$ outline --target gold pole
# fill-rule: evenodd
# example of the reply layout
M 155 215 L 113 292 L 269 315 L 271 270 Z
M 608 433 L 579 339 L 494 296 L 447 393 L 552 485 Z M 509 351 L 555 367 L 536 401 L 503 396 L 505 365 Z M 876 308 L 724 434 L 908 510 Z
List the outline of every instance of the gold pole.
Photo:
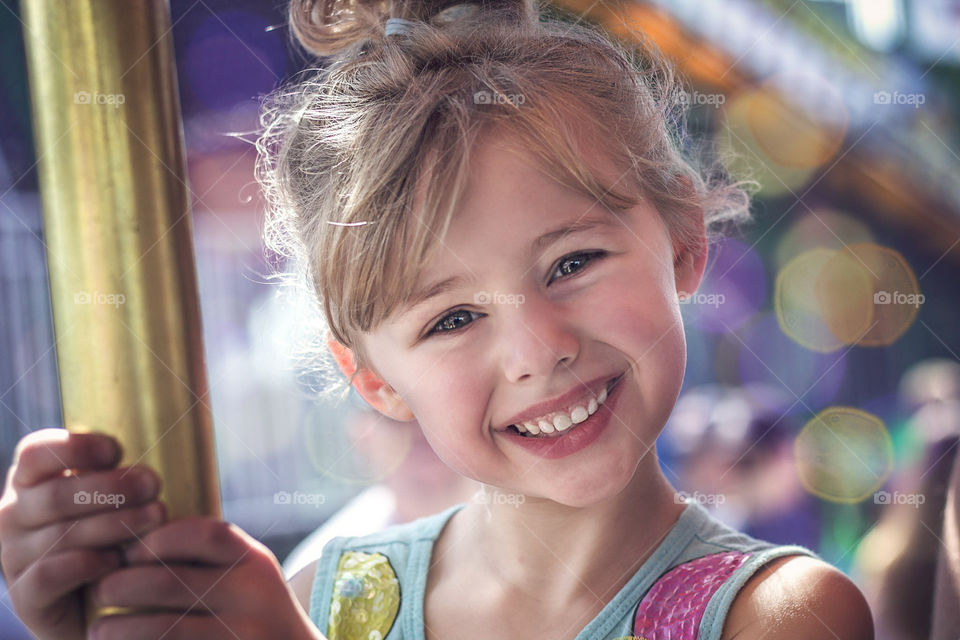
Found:
M 193 515 L 221 516 L 211 417 L 208 403 L 182 134 L 168 2 L 163 0 L 24 0 L 22 5 L 49 270 L 64 423 L 69 430 L 93 429 L 116 435 L 125 449 L 121 464 L 146 463 L 156 470 L 163 480 L 162 496 L 171 518 Z

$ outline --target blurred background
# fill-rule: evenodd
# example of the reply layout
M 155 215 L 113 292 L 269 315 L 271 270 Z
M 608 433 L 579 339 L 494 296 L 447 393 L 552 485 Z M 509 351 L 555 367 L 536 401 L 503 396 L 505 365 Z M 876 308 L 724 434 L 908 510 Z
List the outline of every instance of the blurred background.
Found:
M 734 526 L 773 542 L 805 544 L 852 576 L 868 595 L 878 620 L 878 638 L 925 638 L 944 490 L 955 453 L 960 416 L 960 286 L 960 0 L 665 0 L 609 2 L 558 0 L 554 7 L 561 19 L 590 21 L 629 43 L 641 28 L 686 77 L 690 129 L 722 157 L 731 157 L 733 174 L 759 183 L 752 222 L 714 246 L 705 284 L 682 304 L 688 340 L 688 368 L 680 401 L 659 443 L 665 472 L 675 486 Z M 207 364 L 225 517 L 263 540 L 293 572 L 332 534 L 364 532 L 433 512 L 457 501 L 479 499 L 476 486 L 443 468 L 413 424 L 398 424 L 373 415 L 356 394 L 340 405 L 316 402 L 301 384 L 290 358 L 298 308 L 276 296 L 260 235 L 263 204 L 253 177 L 254 150 L 247 139 L 227 134 L 256 130 L 258 98 L 313 62 L 290 44 L 283 0 L 172 0 L 171 7 L 187 153 Z M 16 440 L 33 429 L 62 425 L 19 2 L 0 0 L 0 471 L 6 472 Z M 19 638 L 9 602 L 0 599 L 0 637 Z M 311 532 L 313 547 L 290 551 Z

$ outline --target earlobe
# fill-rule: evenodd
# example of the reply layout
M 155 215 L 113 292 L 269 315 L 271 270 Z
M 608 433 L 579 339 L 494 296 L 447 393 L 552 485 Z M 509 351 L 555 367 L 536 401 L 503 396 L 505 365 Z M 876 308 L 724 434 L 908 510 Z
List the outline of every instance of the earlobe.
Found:
M 674 264 L 675 280 L 678 293 L 691 294 L 699 288 L 704 274 L 708 250 L 708 243 L 705 235 L 701 235 L 691 246 L 678 245 L 675 252 Z
M 379 401 L 378 405 L 374 405 L 377 410 L 384 415 L 400 422 L 408 422 L 414 420 L 415 416 L 397 392 L 384 383 L 377 392 Z
M 332 336 L 328 336 L 326 342 L 338 366 L 347 378 L 353 377 L 353 385 L 364 400 L 380 413 L 395 420 L 403 422 L 414 420 L 413 413 L 395 390 L 374 372 L 362 367 L 357 371 L 356 361 L 352 350 L 335 340 Z

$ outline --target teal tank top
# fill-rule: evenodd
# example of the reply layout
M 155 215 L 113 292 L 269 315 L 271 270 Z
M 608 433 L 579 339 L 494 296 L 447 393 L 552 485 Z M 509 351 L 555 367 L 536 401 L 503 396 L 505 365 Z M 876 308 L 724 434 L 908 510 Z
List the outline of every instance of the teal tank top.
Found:
M 727 613 L 737 592 L 760 567 L 778 557 L 790 555 L 818 556 L 809 549 L 794 545 L 774 545 L 740 533 L 719 521 L 697 502 L 688 502 L 680 517 L 655 550 L 599 614 L 580 631 L 575 640 L 719 640 Z M 425 640 L 423 612 L 426 581 L 433 543 L 450 517 L 467 504 L 459 503 L 439 513 L 362 536 L 337 536 L 324 545 L 314 578 L 309 607 L 310 620 L 331 640 Z

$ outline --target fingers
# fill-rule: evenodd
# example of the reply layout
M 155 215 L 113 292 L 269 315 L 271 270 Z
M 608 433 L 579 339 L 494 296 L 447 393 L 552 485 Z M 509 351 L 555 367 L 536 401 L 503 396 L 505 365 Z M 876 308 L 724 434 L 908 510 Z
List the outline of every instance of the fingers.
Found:
M 101 607 L 127 607 L 135 609 L 169 609 L 181 612 L 214 613 L 228 608 L 232 602 L 232 595 L 226 592 L 222 585 L 226 571 L 226 567 L 198 567 L 183 565 L 150 564 L 125 568 L 110 574 L 101 579 L 92 590 L 94 601 Z
M 187 562 L 231 566 L 250 556 L 260 559 L 274 558 L 268 549 L 233 524 L 211 518 L 191 517 L 176 520 L 152 531 L 126 548 L 126 559 L 129 564 L 164 562 L 168 563 Z
M 41 610 L 84 585 L 96 580 L 121 567 L 121 558 L 119 552 L 113 551 L 78 549 L 56 553 L 48 554 L 32 564 L 19 576 L 7 585 L 13 603 L 27 603 L 25 610 Z
M 8 542 L 0 550 L 3 555 L 3 563 L 13 575 L 18 575 L 30 560 L 49 554 L 70 549 L 103 547 L 119 544 L 143 535 L 166 520 L 166 507 L 157 500 L 138 507 L 114 510 L 74 520 L 61 520 L 41 528 L 26 531 L 23 535 Z
M 92 627 L 90 638 L 156 639 L 162 638 L 292 638 L 290 616 L 296 618 L 299 609 L 274 557 L 267 548 L 234 525 L 207 516 L 173 520 L 154 529 L 128 547 L 126 555 L 129 565 L 105 576 L 92 587 L 92 600 L 100 607 L 119 607 L 133 611 L 128 614 L 103 618 Z M 313 628 L 307 620 L 304 628 Z
M 61 520 L 72 519 L 134 506 L 155 498 L 159 491 L 159 477 L 146 466 L 138 466 L 94 472 L 82 477 L 68 476 L 51 479 L 41 484 L 20 490 L 14 517 L 18 525 L 23 528 L 38 528 Z
M 85 470 L 109 468 L 116 464 L 120 457 L 120 447 L 116 440 L 105 434 L 91 433 L 74 433 L 61 429 L 50 428 L 32 432 L 20 440 L 16 448 L 10 478 L 11 484 L 16 488 L 33 486 L 49 478 L 60 476 L 68 469 Z
M 234 624 L 220 617 L 205 615 L 170 613 L 158 613 L 149 615 L 125 616 L 111 616 L 98 619 L 89 629 L 87 637 L 91 640 L 154 640 L 161 638 L 168 640 L 234 640 L 254 637 L 244 627 Z

